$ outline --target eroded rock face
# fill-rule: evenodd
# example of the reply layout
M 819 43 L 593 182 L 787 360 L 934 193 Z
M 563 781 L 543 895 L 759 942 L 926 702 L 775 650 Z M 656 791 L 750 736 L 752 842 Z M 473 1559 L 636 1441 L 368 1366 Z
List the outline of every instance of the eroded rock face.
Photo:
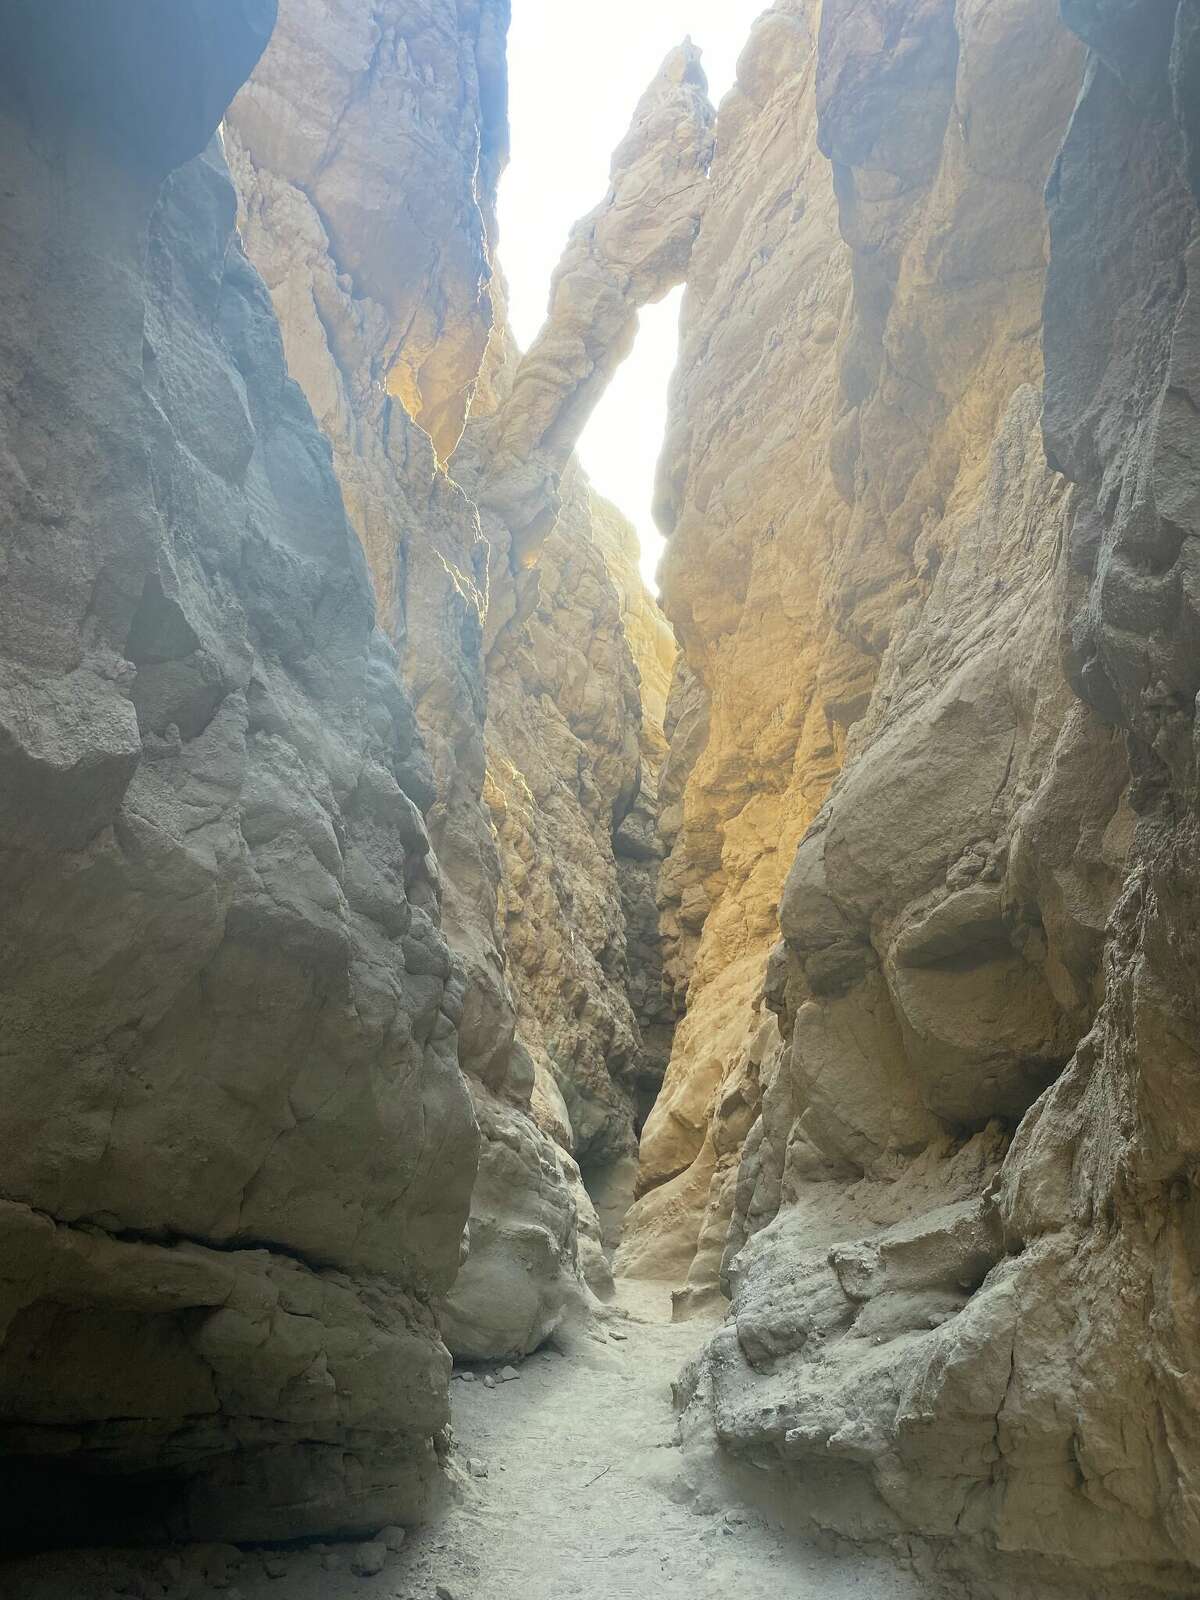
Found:
M 570 455 L 581 427 L 630 339 L 637 306 L 676 283 L 686 264 L 711 117 L 691 52 L 680 52 L 645 99 L 614 167 L 613 191 L 570 248 L 539 355 L 521 358 L 505 323 L 503 279 L 495 264 L 494 190 L 506 149 L 502 50 L 506 5 L 290 6 L 228 125 L 247 246 L 271 288 L 289 359 L 333 444 L 335 464 L 431 759 L 436 791 L 428 822 L 443 876 L 443 929 L 468 972 L 459 1043 L 483 1138 L 463 1271 L 443 1310 L 449 1347 L 462 1357 L 513 1356 L 537 1347 L 585 1285 L 607 1293 L 612 1280 L 578 1161 L 631 1182 L 636 1097 L 650 1078 L 628 987 L 627 919 L 656 945 L 649 873 L 619 874 L 613 834 L 640 794 L 643 711 L 631 641 L 646 654 L 649 696 L 663 693 L 665 624 L 639 583 L 620 600 L 595 528 L 608 525 Z M 494 508 L 476 512 L 511 464 L 495 441 L 549 430 L 522 514 L 540 519 L 539 573 L 514 572 L 511 533 Z M 620 306 L 599 326 L 591 376 L 570 352 L 585 333 L 579 285 L 589 279 Z M 660 1011 L 653 968 L 638 1002 L 657 1023 Z M 609 542 L 636 574 L 627 528 Z
M 219 29 L 203 6 L 130 6 L 101 3 L 8 7 L 2 25 L 5 200 L 0 251 L 4 549 L 0 768 L 0 860 L 5 878 L 0 1353 L 5 1523 L 17 1538 L 164 1533 L 266 1540 L 414 1518 L 426 1507 L 447 1410 L 448 1358 L 429 1305 L 454 1280 L 478 1140 L 456 1054 L 465 980 L 439 929 L 440 882 L 422 812 L 433 786 L 392 648 L 378 630 L 362 549 L 347 522 L 327 447 L 286 367 L 270 300 L 235 236 L 236 199 L 217 144 L 198 154 L 267 40 L 273 5 L 224 6 Z
M 709 193 L 689 275 L 656 511 L 669 540 L 662 570 L 663 600 L 684 652 L 666 717 L 671 750 L 661 786 L 660 835 L 669 852 L 658 885 L 667 982 L 682 1018 L 664 1087 L 642 1137 L 640 1184 L 648 1192 L 630 1218 L 620 1264 L 628 1272 L 685 1281 L 693 1267 L 697 1297 L 715 1288 L 720 1251 L 697 1243 L 727 1228 L 741 1143 L 758 1110 L 763 1069 L 779 1046 L 761 998 L 766 958 L 778 935 L 777 902 L 795 847 L 826 793 L 844 750 L 846 724 L 863 709 L 871 672 L 858 650 L 835 637 L 820 604 L 825 563 L 849 519 L 828 465 L 837 392 L 839 331 L 848 315 L 851 283 L 828 165 L 816 146 L 814 12 L 795 4 L 766 13 L 742 56 L 737 85 L 723 103 Z
M 826 4 L 775 9 L 758 30 L 809 48 L 790 100 L 812 93 L 813 133 L 831 166 L 808 166 L 798 247 L 832 194 L 838 232 L 800 282 L 814 286 L 847 269 L 853 293 L 828 341 L 833 369 L 808 499 L 834 512 L 827 525 L 807 520 L 796 567 L 814 566 L 824 636 L 798 659 L 817 705 L 826 661 L 863 662 L 869 697 L 848 717 L 841 772 L 805 834 L 784 885 L 764 1000 L 779 1022 L 756 1067 L 761 1110 L 735 1152 L 729 1223 L 718 1226 L 723 1132 L 739 1118 L 749 1075 L 733 1049 L 690 1082 L 681 1026 L 661 1121 L 643 1140 L 645 1247 L 691 1261 L 695 1293 L 719 1264 L 733 1313 L 692 1378 L 685 1428 L 783 1476 L 801 1515 L 861 1538 L 917 1529 L 983 1594 L 1077 1582 L 1091 1595 L 1193 1592 L 1197 1557 L 1185 1328 L 1195 1290 L 1188 1234 L 1196 1028 L 1193 963 L 1196 655 L 1188 560 L 1197 497 L 1195 335 L 1197 27 L 1192 7 L 1085 4 L 1020 4 Z M 679 882 L 701 886 L 709 903 L 690 984 L 689 1009 L 706 1005 L 705 955 L 729 898 L 715 852 L 689 849 L 687 827 L 737 674 L 734 651 L 705 667 L 708 616 L 737 621 L 708 572 L 669 563 L 666 596 L 708 700 L 709 735 L 685 787 Z M 664 498 L 685 541 L 693 499 L 719 531 L 727 475 L 690 453 L 696 406 L 676 430 Z M 752 44 L 699 242 L 722 223 L 720 164 L 734 157 L 760 57 Z M 821 395 L 822 358 L 797 346 L 780 369 L 805 396 Z M 764 276 L 778 252 L 743 250 L 729 270 Z M 724 425 L 741 458 L 735 367 Z M 721 867 L 739 833 L 725 823 Z M 843 505 L 824 499 L 826 471 Z
M 488 562 L 475 509 L 439 465 L 457 443 L 493 328 L 492 267 L 495 186 L 506 152 L 504 40 L 508 8 L 498 0 L 466 7 L 444 0 L 375 6 L 304 0 L 286 6 L 265 55 L 229 113 L 226 134 L 247 250 L 269 286 L 283 332 L 288 363 L 330 441 L 349 516 L 366 552 L 383 624 L 397 648 L 437 785 L 428 823 L 444 876 L 444 928 L 470 975 L 460 1050 L 465 1070 L 498 1092 L 507 1084 L 515 1022 L 497 935 L 497 850 L 480 801 L 485 766 L 483 633 Z
M 503 860 L 502 904 L 521 1041 L 534 1061 L 534 1115 L 585 1170 L 610 1245 L 632 1193 L 635 1127 L 657 1084 L 668 1014 L 654 957 L 631 987 L 630 926 L 657 951 L 652 906 L 657 848 L 649 809 L 663 752 L 655 733 L 670 651 L 663 621 L 637 577 L 632 531 L 593 495 L 571 453 L 609 378 L 632 344 L 638 309 L 674 288 L 687 268 L 709 159 L 713 113 L 691 43 L 671 53 L 636 109 L 629 133 L 614 155 L 608 194 L 575 228 L 554 278 L 547 321 L 530 350 L 520 357 L 501 333 L 494 342 L 480 403 L 451 467 L 478 505 L 490 550 L 487 654 L 489 763 L 487 793 Z M 590 1285 L 604 1293 L 609 1271 L 591 1249 Z M 640 1019 L 660 1031 L 657 1057 L 644 1049 Z M 651 863 L 621 872 L 616 853 Z
M 630 129 L 613 156 L 609 190 L 599 205 L 576 225 L 553 277 L 547 323 L 512 372 L 511 388 L 489 418 L 479 426 L 457 464 L 473 489 L 493 551 L 493 573 L 506 557 L 513 580 L 536 563 L 541 544 L 555 526 L 561 503 L 559 485 L 582 429 L 616 368 L 632 348 L 639 307 L 658 301 L 685 278 L 698 228 L 712 153 L 713 114 L 697 49 L 688 41 L 670 53 L 636 109 Z M 500 603 L 488 622 L 493 639 L 514 613 Z M 514 610 L 527 611 L 532 585 L 514 583 Z

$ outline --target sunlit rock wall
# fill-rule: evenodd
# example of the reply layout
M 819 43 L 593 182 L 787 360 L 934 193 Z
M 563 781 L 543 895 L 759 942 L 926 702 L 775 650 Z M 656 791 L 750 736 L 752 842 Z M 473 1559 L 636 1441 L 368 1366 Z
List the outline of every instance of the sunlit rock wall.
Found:
M 808 33 L 818 146 L 829 157 L 828 188 L 802 190 L 804 217 L 831 192 L 853 292 L 836 334 L 828 467 L 844 507 L 821 554 L 820 607 L 836 638 L 874 663 L 833 784 L 790 865 L 764 997 L 782 1032 L 763 1054 L 761 1109 L 737 1156 L 731 1215 L 692 1264 L 719 1264 L 733 1314 L 687 1382 L 685 1435 L 699 1449 L 714 1430 L 730 1460 L 769 1469 L 799 1516 L 861 1538 L 919 1530 L 930 1572 L 957 1571 L 982 1593 L 1192 1594 L 1196 1553 L 1188 1334 L 1195 1289 L 1189 1230 L 1197 1024 L 1193 979 L 1196 653 L 1188 560 L 1197 493 L 1194 292 L 1198 27 L 1190 6 L 1019 5 L 826 3 L 819 14 L 780 8 L 760 28 Z M 717 1062 L 720 1097 L 699 1130 L 717 1148 L 736 1077 Z M 704 1004 L 705 946 L 727 896 L 713 899 L 692 969 L 690 1007 Z M 686 1221 L 667 1182 L 642 1202 L 649 1250 L 656 1216 Z M 717 509 L 727 472 L 675 480 Z M 658 1154 L 653 1126 L 642 1146 L 645 1182 L 668 1174 Z M 698 577 L 668 567 L 667 610 Z M 820 377 L 796 363 L 792 377 L 810 395 Z M 711 721 L 726 677 L 708 688 Z

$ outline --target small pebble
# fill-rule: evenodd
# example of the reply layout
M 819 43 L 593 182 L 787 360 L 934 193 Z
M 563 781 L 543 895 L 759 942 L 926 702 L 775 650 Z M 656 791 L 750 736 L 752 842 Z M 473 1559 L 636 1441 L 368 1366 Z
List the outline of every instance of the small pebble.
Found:
M 484 1479 L 488 1477 L 488 1467 L 485 1461 L 478 1458 L 471 1458 L 468 1462 L 468 1469 L 471 1476 L 477 1479 Z
M 498 1375 L 500 1382 L 508 1382 L 520 1379 L 520 1372 L 514 1367 L 509 1365 L 502 1368 Z
M 622 1342 L 628 1340 L 628 1335 L 624 1332 L 614 1330 L 610 1330 L 610 1337 L 614 1340 Z
M 458 1600 L 453 1591 L 447 1586 L 439 1584 L 436 1589 L 437 1600 Z
M 330 1571 L 336 1570 L 339 1565 L 339 1559 L 336 1553 L 328 1550 L 322 1557 L 322 1565 L 325 1570 Z
M 379 1531 L 378 1538 L 390 1552 L 398 1552 L 403 1548 L 406 1538 L 406 1529 L 399 1525 L 390 1525 Z
M 461 1381 L 465 1383 L 473 1383 L 476 1379 L 476 1374 L 471 1371 L 464 1371 L 459 1376 Z
M 288 1564 L 285 1558 L 279 1555 L 269 1555 L 264 1558 L 264 1569 L 268 1577 L 272 1579 L 280 1579 L 287 1576 Z
M 483 1386 L 488 1389 L 493 1389 L 497 1386 L 495 1380 L 490 1374 L 483 1377 Z
M 386 1545 L 380 1541 L 369 1541 L 358 1546 L 352 1558 L 351 1566 L 354 1573 L 362 1577 L 374 1576 L 382 1571 L 386 1563 L 388 1551 Z

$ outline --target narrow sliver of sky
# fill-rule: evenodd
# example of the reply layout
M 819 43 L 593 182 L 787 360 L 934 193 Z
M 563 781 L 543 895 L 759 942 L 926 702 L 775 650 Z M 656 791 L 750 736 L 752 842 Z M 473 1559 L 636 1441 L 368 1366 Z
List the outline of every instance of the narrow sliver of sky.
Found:
M 573 223 L 604 198 L 611 154 L 627 127 L 637 101 L 668 51 L 688 34 L 700 46 L 714 104 L 733 82 L 738 54 L 766 0 L 608 0 L 603 6 L 578 0 L 513 0 L 509 50 L 512 159 L 499 191 L 500 254 L 511 287 L 511 319 L 519 343 L 527 348 L 544 319 L 551 275 Z M 650 514 L 655 469 L 665 427 L 667 388 L 676 355 L 680 290 L 660 304 L 643 311 L 637 344 L 598 407 L 581 441 L 580 456 L 596 488 L 619 506 L 639 530 L 645 576 L 650 585 L 662 546 Z

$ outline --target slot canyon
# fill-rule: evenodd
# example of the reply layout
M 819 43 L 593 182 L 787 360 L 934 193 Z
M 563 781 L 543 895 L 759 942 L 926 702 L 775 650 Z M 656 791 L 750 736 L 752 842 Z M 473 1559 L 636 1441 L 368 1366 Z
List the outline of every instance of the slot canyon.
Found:
M 1200 4 L 1195 0 L 777 0 L 749 27 L 732 88 L 711 97 L 700 46 L 682 38 L 622 117 L 606 188 L 562 239 L 541 331 L 523 348 L 513 329 L 498 197 L 510 154 L 509 0 L 3 0 L 0 37 L 0 1600 L 1175 1600 L 1200 1597 Z M 654 504 L 666 549 L 652 594 L 633 522 L 590 481 L 579 446 L 648 309 L 683 291 Z

